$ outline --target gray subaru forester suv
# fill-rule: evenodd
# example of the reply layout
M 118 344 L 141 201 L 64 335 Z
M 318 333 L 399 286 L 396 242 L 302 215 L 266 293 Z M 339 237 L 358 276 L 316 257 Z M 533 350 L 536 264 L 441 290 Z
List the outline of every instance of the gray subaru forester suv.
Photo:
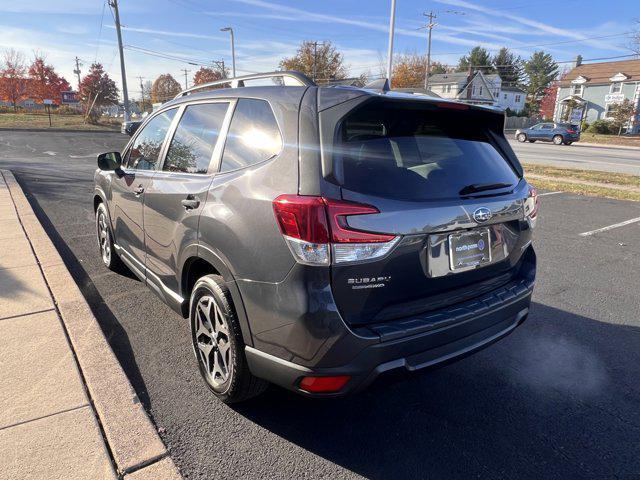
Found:
M 100 254 L 106 266 L 117 271 L 125 265 L 176 311 L 190 321 L 193 347 L 200 372 L 210 389 L 224 402 L 237 402 L 261 393 L 268 381 L 309 396 L 337 396 L 361 389 L 382 373 L 394 369 L 416 370 L 442 364 L 483 348 L 514 330 L 528 315 L 537 262 L 531 240 L 538 209 L 537 192 L 523 179 L 523 170 L 503 133 L 503 112 L 427 97 L 395 93 L 386 88 L 320 87 L 298 72 L 277 72 L 215 82 L 184 91 L 146 119 L 122 151 L 100 154 L 95 179 L 94 205 Z

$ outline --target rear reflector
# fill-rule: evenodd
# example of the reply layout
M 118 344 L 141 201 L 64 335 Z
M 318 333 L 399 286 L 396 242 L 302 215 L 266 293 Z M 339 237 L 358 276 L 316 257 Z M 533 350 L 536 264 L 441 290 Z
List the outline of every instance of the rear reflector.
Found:
M 337 392 L 343 388 L 350 379 L 350 376 L 329 376 L 325 377 L 303 377 L 299 385 L 299 389 L 312 393 L 326 393 Z
M 315 196 L 285 195 L 278 196 L 273 202 L 274 212 L 280 229 L 289 248 L 298 262 L 310 265 L 328 265 L 331 261 L 330 255 L 333 254 L 333 263 L 342 263 L 358 261 L 366 261 L 386 255 L 400 238 L 394 235 L 363 231 L 352 229 L 348 224 L 346 217 L 356 215 L 378 214 L 379 210 L 372 206 Z

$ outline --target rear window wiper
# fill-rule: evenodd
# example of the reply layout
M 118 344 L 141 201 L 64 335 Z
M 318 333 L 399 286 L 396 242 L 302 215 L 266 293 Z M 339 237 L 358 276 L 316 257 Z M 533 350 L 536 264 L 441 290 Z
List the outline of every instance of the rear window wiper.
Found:
M 484 191 L 499 189 L 513 186 L 509 183 L 484 183 L 482 184 L 471 184 L 464 187 L 458 193 L 463 196 Z

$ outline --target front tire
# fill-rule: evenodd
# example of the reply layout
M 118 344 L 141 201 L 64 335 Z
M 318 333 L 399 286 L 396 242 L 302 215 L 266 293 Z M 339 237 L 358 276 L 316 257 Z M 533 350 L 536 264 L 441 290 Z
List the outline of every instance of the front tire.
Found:
M 96 232 L 100 254 L 104 265 L 111 270 L 116 272 L 120 272 L 124 269 L 124 265 L 115 250 L 106 206 L 101 202 L 96 210 Z
M 268 384 L 263 380 L 254 376 L 249 370 L 244 350 L 245 345 L 228 289 L 220 275 L 208 275 L 199 279 L 194 286 L 190 301 L 190 321 L 193 347 L 200 373 L 210 390 L 223 402 L 229 404 L 243 401 L 262 393 Z
M 555 135 L 552 140 L 555 145 L 562 145 L 563 143 L 563 137 L 560 135 Z
M 524 143 L 527 139 L 527 138 L 526 134 L 522 133 L 520 133 L 519 135 L 518 133 L 517 139 L 520 143 Z

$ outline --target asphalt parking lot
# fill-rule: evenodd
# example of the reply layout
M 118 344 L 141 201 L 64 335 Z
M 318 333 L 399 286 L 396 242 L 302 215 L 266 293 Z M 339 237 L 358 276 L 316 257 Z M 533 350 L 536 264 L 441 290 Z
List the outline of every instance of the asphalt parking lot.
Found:
M 640 204 L 553 192 L 541 198 L 541 211 L 535 239 L 539 262 L 538 279 L 531 315 L 521 328 L 488 349 L 442 369 L 411 375 L 386 376 L 358 396 L 328 401 L 308 400 L 274 387 L 254 401 L 230 409 L 213 398 L 199 378 L 188 337 L 188 325 L 136 279 L 111 273 L 102 266 L 95 242 L 91 195 L 96 153 L 122 148 L 127 138 L 119 134 L 24 133 L 0 131 L 0 168 L 11 168 L 89 302 L 140 397 L 169 448 L 172 457 L 186 478 L 432 478 L 436 479 L 501 478 L 636 478 L 640 477 L 640 281 L 640 222 L 633 223 L 590 235 L 581 234 L 640 217 Z

